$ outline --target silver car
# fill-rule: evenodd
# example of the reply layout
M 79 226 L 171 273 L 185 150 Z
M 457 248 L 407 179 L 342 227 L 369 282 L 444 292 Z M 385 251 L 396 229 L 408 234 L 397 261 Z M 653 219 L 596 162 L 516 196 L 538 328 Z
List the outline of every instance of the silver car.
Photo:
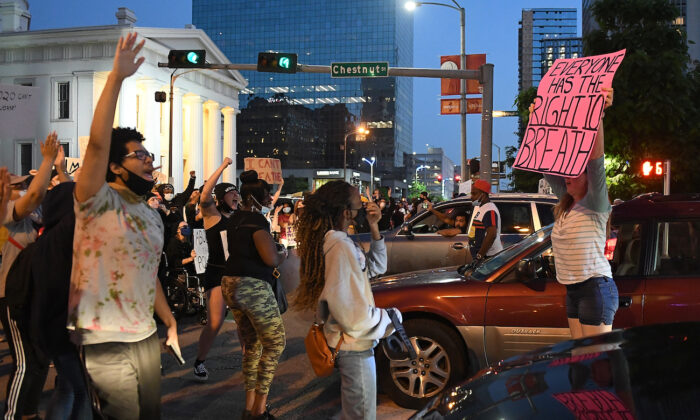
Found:
M 447 227 L 437 216 L 426 210 L 423 210 L 402 226 L 382 232 L 387 246 L 388 262 L 387 275 L 419 270 L 466 264 L 470 260 L 469 247 L 470 239 L 468 233 L 450 237 L 444 237 L 436 232 Z M 505 248 L 514 243 L 554 221 L 552 210 L 557 201 L 556 196 L 541 194 L 503 193 L 490 195 L 490 200 L 495 203 L 501 216 L 501 240 Z M 468 197 L 462 197 L 437 204 L 433 208 L 453 219 L 456 214 L 465 214 L 469 219 L 470 232 L 474 215 L 472 203 Z M 369 234 L 358 234 L 353 237 L 368 250 Z

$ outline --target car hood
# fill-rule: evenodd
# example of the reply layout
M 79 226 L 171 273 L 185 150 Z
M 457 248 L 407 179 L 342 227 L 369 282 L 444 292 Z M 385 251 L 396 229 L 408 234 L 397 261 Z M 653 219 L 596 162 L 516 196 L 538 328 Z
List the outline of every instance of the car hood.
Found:
M 697 377 L 700 370 L 700 323 L 676 323 L 637 327 L 577 340 L 566 341 L 502 361 L 481 371 L 462 384 L 445 390 L 415 415 L 411 419 L 461 419 L 530 418 L 534 419 L 603 418 L 692 418 L 700 409 L 700 382 Z
M 459 275 L 457 271 L 458 266 L 451 266 L 436 269 L 422 270 L 403 273 L 382 277 L 372 280 L 372 284 L 373 290 L 378 290 L 410 285 L 411 286 L 429 284 L 454 282 L 465 281 L 464 277 Z

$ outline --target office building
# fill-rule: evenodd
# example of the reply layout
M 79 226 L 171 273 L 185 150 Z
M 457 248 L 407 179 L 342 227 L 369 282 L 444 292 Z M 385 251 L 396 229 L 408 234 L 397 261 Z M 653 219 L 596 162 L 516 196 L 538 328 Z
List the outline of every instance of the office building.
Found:
M 550 9 L 540 8 L 538 9 L 523 9 L 519 30 L 519 87 L 520 91 L 533 87 L 537 87 L 542 77 L 546 72 L 555 58 L 571 58 L 576 54 L 580 55 L 581 49 L 581 39 L 577 37 L 577 10 L 573 8 L 554 8 Z
M 172 70 L 158 67 L 157 62 L 166 62 L 170 49 L 204 49 L 209 63 L 229 63 L 226 57 L 202 30 L 191 28 L 157 28 L 137 26 L 135 13 L 126 8 L 119 8 L 114 25 L 29 31 L 29 12 L 26 1 L 0 2 L 0 83 L 6 85 L 21 85 L 31 90 L 40 104 L 36 112 L 24 118 L 30 120 L 33 131 L 26 135 L 10 136 L 5 125 L 0 130 L 0 166 L 7 166 L 13 173 L 24 174 L 41 164 L 39 141 L 55 130 L 68 158 L 81 159 L 89 137 L 93 112 L 113 65 L 114 53 L 119 37 L 136 31 L 146 42 L 140 54 L 145 60 L 136 73 L 123 82 L 116 110 L 115 124 L 124 127 L 134 127 L 145 136 L 144 146 L 155 155 L 154 166 L 162 166 L 160 182 L 167 181 L 169 157 L 172 152 L 172 181 L 177 191 L 181 191 L 190 171 L 194 171 L 201 181 L 219 166 L 224 156 L 234 157 L 236 153 L 235 114 L 239 107 L 238 93 L 246 87 L 246 81 L 238 71 L 196 71 L 178 78 L 174 89 L 173 132 L 173 149 L 169 149 L 169 104 L 154 101 L 155 91 L 168 91 Z M 236 167 L 224 174 L 224 180 L 233 181 Z
M 402 1 L 338 0 L 295 0 L 256 2 L 245 0 L 193 0 L 192 13 L 194 26 L 205 30 L 233 63 L 257 63 L 258 52 L 271 51 L 296 53 L 300 64 L 329 65 L 333 62 L 388 62 L 390 67 L 411 67 L 413 60 L 413 17 L 404 9 Z M 395 168 L 404 166 L 403 155 L 412 151 L 412 79 L 392 77 L 362 78 L 331 78 L 329 74 L 302 73 L 288 74 L 242 71 L 250 83 L 240 98 L 242 107 L 254 106 L 259 119 L 262 108 L 256 97 L 279 104 L 270 108 L 268 118 L 274 118 L 274 112 L 282 107 L 290 107 L 292 114 L 320 113 L 326 115 L 314 129 L 314 153 L 306 153 L 306 159 L 286 158 L 287 166 L 283 170 L 295 169 L 328 168 L 342 169 L 344 153 L 343 146 L 345 134 L 352 131 L 361 123 L 372 131 L 363 143 L 349 136 L 347 157 L 349 169 L 370 169 L 362 163 L 361 157 L 376 156 L 375 176 L 380 176 L 384 185 L 387 178 L 395 178 Z M 268 145 L 269 140 L 247 135 L 241 137 L 239 161 L 248 156 L 284 158 L 284 145 L 273 147 Z M 290 145 L 298 141 L 308 145 L 309 139 L 294 139 L 295 132 L 282 121 L 279 127 Z M 239 135 L 248 123 L 249 113 L 243 112 L 239 117 Z
M 673 21 L 673 25 L 685 30 L 687 34 L 688 44 L 688 52 L 692 61 L 700 61 L 700 0 L 669 0 L 669 2 L 677 8 L 679 13 L 678 17 Z M 582 0 L 582 29 L 584 37 L 593 31 L 600 28 L 593 15 L 592 7 L 598 0 Z
M 428 147 L 427 153 L 415 153 L 404 156 L 407 163 L 405 175 L 409 183 L 415 180 L 424 184 L 431 197 L 435 198 L 442 197 L 448 199 L 452 198 L 455 186 L 455 165 L 445 154 L 443 148 L 432 147 Z

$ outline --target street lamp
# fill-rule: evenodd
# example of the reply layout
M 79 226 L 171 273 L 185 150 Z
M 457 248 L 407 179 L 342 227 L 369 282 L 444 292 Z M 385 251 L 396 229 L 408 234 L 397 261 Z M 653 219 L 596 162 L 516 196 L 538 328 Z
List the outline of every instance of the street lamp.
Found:
M 348 133 L 344 136 L 344 156 L 343 171 L 344 181 L 348 182 L 348 177 L 346 176 L 347 170 L 347 143 L 348 137 L 354 134 L 360 134 L 364 136 L 369 135 L 369 130 L 364 127 L 360 127 L 356 130 Z
M 369 164 L 371 169 L 370 180 L 370 190 L 372 194 L 374 191 L 373 185 L 374 181 L 373 170 L 374 164 L 376 163 L 376 159 L 374 156 L 369 160 L 363 157 L 362 159 L 365 163 Z
M 461 43 L 460 50 L 460 70 L 466 70 L 466 53 L 465 46 L 466 42 L 465 27 L 465 10 L 456 0 L 451 0 L 454 5 L 435 2 L 418 2 L 410 1 L 404 4 L 407 10 L 412 11 L 417 7 L 424 5 L 433 5 L 447 7 L 460 12 L 460 39 Z M 463 180 L 469 178 L 466 162 L 467 149 L 466 130 L 466 79 L 462 78 L 460 81 L 460 106 L 461 128 L 461 157 L 460 161 L 461 167 L 461 176 Z

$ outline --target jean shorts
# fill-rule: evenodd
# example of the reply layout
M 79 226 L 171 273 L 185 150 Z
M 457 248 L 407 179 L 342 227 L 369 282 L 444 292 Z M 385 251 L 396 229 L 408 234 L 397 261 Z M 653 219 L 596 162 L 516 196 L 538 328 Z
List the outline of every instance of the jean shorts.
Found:
M 615 314 L 619 305 L 619 297 L 617 288 L 614 280 L 608 277 L 592 277 L 585 281 L 580 283 L 566 285 L 567 291 L 566 300 L 567 318 L 578 319 L 582 324 L 589 325 L 601 325 L 599 324 L 611 325 Z

